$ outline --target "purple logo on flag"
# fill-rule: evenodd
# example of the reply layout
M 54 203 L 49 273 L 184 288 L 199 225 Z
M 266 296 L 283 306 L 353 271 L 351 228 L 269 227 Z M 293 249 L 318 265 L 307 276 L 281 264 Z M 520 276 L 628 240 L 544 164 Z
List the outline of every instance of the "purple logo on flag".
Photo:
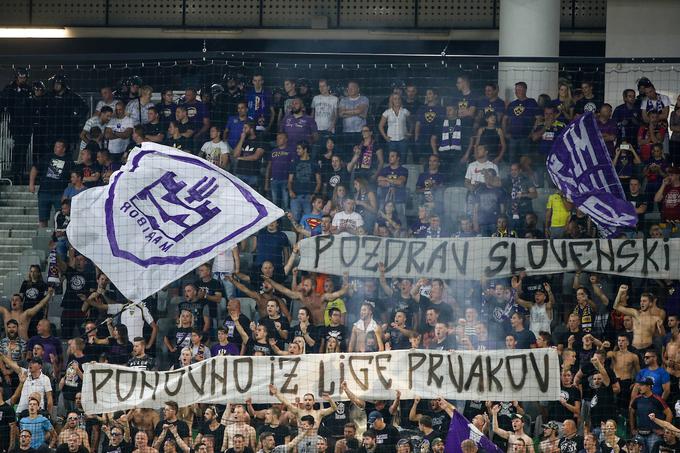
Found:
M 637 214 L 632 204 L 626 198 L 622 187 L 592 113 L 589 112 L 570 123 L 561 133 L 555 141 L 546 161 L 547 170 L 552 180 L 562 193 L 595 222 L 603 236 L 612 237 L 616 235 L 619 228 L 634 227 L 637 223 Z
M 185 238 L 193 231 L 212 219 L 222 211 L 218 207 L 214 207 L 208 199 L 218 188 L 215 177 L 209 178 L 205 176 L 187 190 L 185 196 L 180 194 L 187 186 L 186 182 L 177 180 L 177 175 L 173 172 L 169 171 L 139 192 L 128 201 L 145 217 L 151 227 L 173 241 L 178 242 Z
M 480 449 L 486 453 L 503 453 L 499 448 L 476 427 L 471 423 L 461 414 L 455 409 L 449 428 L 445 444 L 445 453 L 462 453 L 461 444 L 464 440 L 472 440 Z
M 126 167 L 126 171 L 116 174 L 108 187 L 105 205 L 106 234 L 113 256 L 124 259 L 145 267 L 153 265 L 179 265 L 208 253 L 262 221 L 269 214 L 267 208 L 237 179 L 194 156 L 167 154 L 152 150 L 143 149 L 134 155 Z M 160 166 L 154 159 L 167 159 Z

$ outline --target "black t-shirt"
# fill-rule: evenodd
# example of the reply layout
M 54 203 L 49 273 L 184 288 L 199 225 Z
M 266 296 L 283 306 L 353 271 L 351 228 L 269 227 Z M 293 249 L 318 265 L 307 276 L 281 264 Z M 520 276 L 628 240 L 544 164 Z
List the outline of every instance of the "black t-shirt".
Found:
M 83 177 L 90 177 L 97 173 L 101 173 L 101 166 L 96 162 L 92 162 L 94 163 L 88 164 L 81 163 L 74 166 L 83 172 Z M 90 188 L 99 185 L 99 180 L 95 181 L 82 181 L 86 188 Z
M 346 351 L 347 330 L 345 325 L 341 324 L 337 326 L 332 326 L 332 325 L 321 327 L 320 338 L 324 339 L 326 344 L 330 337 L 335 338 L 339 343 L 342 351 Z
M 602 101 L 594 97 L 591 99 L 582 98 L 575 103 L 574 109 L 575 113 L 579 114 L 583 114 L 589 112 L 596 113 L 600 108 L 602 104 Z
M 223 286 L 221 282 L 213 278 L 211 278 L 207 283 L 200 279 L 198 279 L 193 283 L 199 290 L 203 289 L 206 293 L 206 295 L 213 296 L 218 292 L 224 296 L 225 292 Z M 209 312 L 211 319 L 217 319 L 217 310 L 219 303 L 216 303 L 209 301 L 206 298 L 205 302 L 209 308 Z
M 40 186 L 39 193 L 57 193 L 61 194 L 69 184 L 71 171 L 75 164 L 69 159 L 53 154 L 47 158 L 42 160 L 39 170 L 39 182 Z
M 71 452 L 67 443 L 63 443 L 56 448 L 56 453 L 88 453 L 88 450 L 84 447 L 82 445 L 78 447 L 78 448 L 75 452 Z
M 62 390 L 65 400 L 74 401 L 76 393 L 81 392 L 83 382 L 81 377 L 77 374 L 76 367 L 76 363 L 82 372 L 83 370 L 83 365 L 88 362 L 88 357 L 84 355 L 80 357 L 69 356 L 64 377 L 64 386 Z
M 229 343 L 233 343 L 240 346 L 243 342 L 240 334 L 236 328 L 234 321 L 228 316 L 224 322 L 223 326 L 227 331 L 227 336 Z M 238 319 L 239 323 L 249 338 L 250 338 L 252 332 L 250 328 L 250 319 L 244 315 L 240 314 Z
M 531 330 L 525 328 L 521 331 L 512 331 L 511 334 L 515 339 L 517 343 L 517 349 L 528 349 L 536 342 L 536 338 L 534 334 Z
M 389 335 L 389 340 L 391 350 L 403 350 L 410 349 L 411 345 L 408 336 L 403 333 L 398 329 L 390 326 L 387 330 L 387 334 Z
M 307 343 L 306 349 L 306 353 L 315 352 L 319 351 L 320 341 L 320 337 L 321 329 L 320 327 L 309 324 L 307 328 L 307 334 L 315 341 L 315 345 L 311 348 Z M 303 337 L 303 333 L 298 322 L 297 324 L 290 326 L 289 341 L 293 339 L 298 336 Z
M 194 323 L 193 327 L 202 331 L 204 326 L 204 310 L 206 306 L 206 302 L 198 300 L 194 301 L 187 301 L 185 300 L 179 304 L 179 310 L 187 310 L 191 312 L 193 316 Z
M 569 419 L 575 420 L 574 414 L 566 409 L 559 401 L 550 402 L 550 414 L 551 420 L 562 422 Z M 562 387 L 560 391 L 560 397 L 565 399 L 569 405 L 573 405 L 577 401 L 581 401 L 581 392 L 575 387 L 570 387 L 568 388 Z
M 10 450 L 10 452 L 8 453 L 38 453 L 36 449 L 30 448 L 23 450 L 25 449 L 15 448 L 17 449 Z
M 564 437 L 559 439 L 558 446 L 560 450 L 560 453 L 577 453 L 583 449 L 583 438 L 577 435 L 568 439 Z
M 166 137 L 163 143 L 164 145 L 168 146 L 191 153 L 192 153 L 192 149 L 191 140 L 185 137 L 180 135 L 177 139 L 170 136 Z
M 89 296 L 96 288 L 96 278 L 93 270 L 86 269 L 81 271 L 69 266 L 65 274 L 67 285 L 61 304 L 62 308 L 66 310 L 70 310 L 82 313 L 81 308 L 83 303 L 79 295 Z
M 253 176 L 257 176 L 260 174 L 261 162 L 262 158 L 258 160 L 237 160 L 237 168 L 236 173 L 240 175 Z M 241 152 L 241 157 L 247 157 L 255 154 L 258 148 L 262 148 L 266 152 L 266 145 L 256 138 L 256 139 L 245 138 L 242 145 Z
M 347 170 L 343 164 L 339 170 L 335 170 L 331 167 L 328 167 L 326 173 L 321 169 L 322 177 L 322 183 L 325 184 L 325 193 L 328 198 L 332 198 L 333 192 L 336 186 L 340 185 L 344 185 L 349 191 L 350 187 L 350 175 Z
M 439 313 L 439 322 L 447 323 L 452 322 L 454 317 L 453 310 L 451 306 L 444 302 L 436 304 L 431 301 L 431 299 L 425 296 L 421 295 L 420 298 L 421 321 L 421 325 L 426 325 L 425 314 L 429 308 L 434 308 L 438 309 Z
M 254 453 L 254 452 L 251 447 L 247 446 L 244 446 L 244 448 L 242 451 L 242 453 Z M 233 447 L 226 450 L 225 453 L 236 453 L 236 451 Z
M 268 343 L 261 343 L 251 339 L 248 342 L 246 346 L 246 355 L 252 356 L 255 355 L 255 352 L 260 352 L 266 356 L 270 356 L 274 354 L 271 348 Z
M 591 418 L 591 426 L 600 426 L 600 424 L 605 422 L 612 417 L 612 414 L 616 413 L 617 405 L 614 394 L 612 390 L 611 385 L 607 386 L 603 385 L 599 388 L 594 390 L 593 395 L 590 402 L 591 406 L 590 416 Z
M 267 330 L 268 334 L 268 338 L 272 338 L 276 340 L 278 348 L 283 348 L 284 340 L 276 329 L 276 322 L 280 323 L 281 330 L 286 331 L 290 331 L 290 326 L 288 320 L 284 316 L 280 316 L 276 319 L 272 319 L 267 317 L 260 319 L 260 324 L 264 325 Z M 293 338 L 289 335 L 288 340 L 292 341 Z
M 386 425 L 382 430 L 374 429 L 376 436 L 376 444 L 379 445 L 390 448 L 396 447 L 396 443 L 398 442 L 399 438 L 399 432 L 394 426 L 390 425 Z
M 124 344 L 119 344 L 114 338 L 109 338 L 109 351 L 107 355 L 109 363 L 119 365 L 125 365 L 127 362 L 132 351 L 133 344 L 129 341 Z
M 214 431 L 210 429 L 209 424 L 204 422 L 201 427 L 199 431 L 203 438 L 208 437 L 214 438 L 214 445 L 216 449 L 221 450 L 221 446 L 223 442 L 224 437 L 224 433 L 225 427 L 219 423 L 218 426 Z
M 440 433 L 444 438 L 448 431 L 451 420 L 451 418 L 446 411 L 442 410 L 440 411 L 426 413 L 431 417 L 432 421 L 432 428 L 436 431 Z
M 37 282 L 32 282 L 25 280 L 22 284 L 19 292 L 24 295 L 24 302 L 23 306 L 25 311 L 32 308 L 40 302 L 44 298 L 48 288 L 47 284 L 41 279 Z M 44 314 L 47 309 L 47 306 L 39 313 L 32 317 L 29 323 L 28 330 L 28 336 L 31 337 L 37 334 L 37 325 L 40 320 L 44 318 Z
M 163 134 L 164 135 L 167 128 L 165 130 L 162 126 L 160 122 L 159 122 L 155 124 L 151 123 L 147 123 L 142 126 L 144 135 L 154 136 L 159 134 Z
M 172 327 L 166 336 L 172 346 L 178 350 L 174 353 L 178 356 L 182 348 L 190 346 L 192 327 Z
M 436 338 L 433 338 L 429 345 L 428 349 L 432 350 L 436 350 L 447 351 L 452 349 L 456 349 L 457 346 L 455 336 L 447 336 L 442 342 L 438 342 Z
M 10 424 L 16 422 L 16 415 L 13 407 L 6 402 L 0 405 L 0 451 L 6 451 L 9 446 L 10 432 Z
M 389 320 L 393 320 L 394 316 L 397 311 L 404 311 L 406 314 L 406 326 L 412 328 L 413 317 L 418 311 L 418 305 L 412 297 L 402 298 L 401 293 L 397 288 L 389 300 L 389 307 L 391 308 Z
M 343 435 L 344 425 L 350 421 L 349 414 L 350 403 L 348 402 L 339 401 L 335 411 L 322 419 L 322 421 L 320 433 L 325 436 L 330 436 L 339 437 Z
M 118 446 L 114 446 L 107 442 L 102 448 L 102 453 L 131 453 L 133 450 L 132 446 L 128 442 L 122 441 Z
M 268 431 L 273 433 L 276 445 L 281 445 L 285 444 L 285 437 L 290 435 L 290 429 L 286 426 L 280 425 L 273 427 L 270 425 L 264 424 L 259 427 L 256 432 L 258 439 L 262 433 Z
M 128 367 L 140 370 L 146 371 L 150 371 L 156 369 L 156 363 L 154 358 L 146 354 L 142 357 L 133 357 L 128 360 L 127 365 Z
M 651 453 L 680 453 L 680 442 L 676 441 L 673 445 L 668 444 L 665 440 L 662 439 L 654 444 L 653 448 Z
M 165 420 L 161 420 L 156 426 L 154 432 L 156 440 L 160 435 L 163 430 L 163 425 L 176 425 L 178 434 L 182 439 L 189 437 L 191 433 L 190 432 L 187 423 L 181 420 L 176 420 L 173 422 L 169 422 Z M 173 440 L 174 438 L 173 434 L 168 430 L 165 438 L 163 442 L 168 439 Z

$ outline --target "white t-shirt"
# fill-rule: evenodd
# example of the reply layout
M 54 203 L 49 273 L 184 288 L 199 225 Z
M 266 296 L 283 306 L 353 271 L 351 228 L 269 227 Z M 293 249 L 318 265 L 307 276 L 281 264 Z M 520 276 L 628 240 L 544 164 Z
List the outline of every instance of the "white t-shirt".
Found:
M 93 116 L 88 119 L 83 127 L 83 131 L 89 133 L 93 127 L 97 127 L 101 129 L 103 134 L 105 128 L 111 123 L 102 124 L 100 118 L 97 116 Z M 81 140 L 80 145 L 80 151 L 86 147 L 87 143 Z
M 121 310 L 124 306 L 124 304 L 110 304 L 108 307 L 107 313 L 114 316 L 120 313 L 119 323 L 127 326 L 128 330 L 128 335 L 130 339 L 134 339 L 136 337 L 143 337 L 143 328 L 145 322 L 151 325 L 154 321 L 153 317 L 144 303 L 141 303 L 137 305 L 129 305 L 121 314 Z
M 106 126 L 114 132 L 121 133 L 128 129 L 133 129 L 134 125 L 133 120 L 126 116 L 122 118 L 113 117 Z M 108 148 L 111 154 L 122 154 L 125 150 L 130 140 L 128 139 L 117 138 L 108 140 Z
M 499 175 L 499 170 L 496 164 L 490 161 L 487 161 L 483 163 L 479 163 L 478 161 L 474 161 L 468 164 L 467 170 L 465 175 L 465 179 L 473 183 L 477 183 L 484 184 L 484 176 L 482 171 L 486 169 L 492 169 L 496 171 L 496 175 Z
M 229 145 L 223 141 L 219 141 L 217 144 L 211 141 L 207 141 L 201 146 L 201 151 L 204 155 L 206 160 L 218 166 L 220 165 L 220 159 L 221 155 L 228 154 L 231 152 Z
M 22 370 L 29 375 L 25 382 L 21 393 L 20 400 L 17 407 L 17 412 L 20 412 L 28 408 L 28 401 L 30 394 L 36 392 L 41 395 L 41 408 L 45 410 L 46 400 L 46 392 L 52 392 L 52 388 L 50 380 L 43 372 L 37 379 L 33 379 L 27 369 L 22 368 Z
M 314 111 L 314 117 L 319 131 L 335 131 L 335 122 L 339 100 L 336 96 L 330 95 L 319 95 L 314 96 L 311 107 Z
M 355 230 L 363 225 L 364 223 L 361 215 L 356 212 L 353 212 L 349 214 L 343 211 L 340 211 L 335 214 L 332 220 L 332 226 L 333 226 L 342 230 Z
M 398 114 L 391 108 L 383 112 L 382 117 L 387 118 L 387 128 L 386 132 L 391 141 L 400 141 L 405 139 L 408 131 L 408 119 L 410 116 L 410 112 L 406 109 L 402 107 L 399 110 Z
M 106 103 L 102 100 L 98 101 L 97 105 L 96 103 L 95 111 L 100 112 L 101 112 L 102 107 L 106 106 L 110 107 L 115 113 L 115 107 L 118 101 L 114 99 L 110 103 Z
M 142 105 L 139 99 L 132 99 L 126 106 L 125 110 L 127 116 L 131 118 L 135 126 L 137 125 L 149 123 L 148 112 L 150 108 L 155 106 L 152 102 Z
M 663 94 L 657 93 L 654 100 L 647 97 L 642 98 L 641 103 L 641 110 L 648 112 L 661 112 L 664 107 L 673 105 L 669 97 Z
M 230 249 L 220 253 L 215 257 L 212 268 L 213 272 L 217 273 L 232 274 L 235 268 L 235 264 L 232 249 Z

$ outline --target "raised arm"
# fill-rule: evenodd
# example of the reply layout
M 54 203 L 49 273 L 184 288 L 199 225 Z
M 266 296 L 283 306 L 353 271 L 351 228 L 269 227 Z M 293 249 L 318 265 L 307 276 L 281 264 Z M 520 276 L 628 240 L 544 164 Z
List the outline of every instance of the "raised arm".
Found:
M 394 293 L 394 292 L 393 288 L 389 286 L 385 277 L 385 267 L 384 263 L 380 262 L 379 264 L 378 262 L 378 269 L 380 274 L 379 277 L 379 281 L 382 288 L 387 297 L 391 297 Z
M 269 387 L 270 393 L 274 396 L 292 413 L 297 416 L 299 413 L 299 408 L 290 403 L 283 395 L 281 395 L 277 387 L 270 384 Z
M 228 275 L 228 279 L 236 288 L 247 296 L 255 300 L 259 299 L 258 298 L 259 294 L 243 284 L 240 280 L 236 279 L 233 275 Z
M 24 311 L 24 315 L 28 318 L 32 318 L 34 316 L 47 305 L 52 298 L 54 294 L 54 287 L 49 287 L 45 296 L 37 305 L 29 309 Z
M 342 381 L 340 385 L 341 390 L 345 392 L 345 393 L 352 403 L 354 403 L 357 407 L 361 408 L 365 408 L 365 401 L 356 396 L 349 388 L 346 381 Z
M 411 407 L 409 411 L 409 420 L 413 422 L 417 422 L 421 419 L 421 414 L 417 414 L 417 407 L 421 399 L 420 396 L 415 396 L 412 403 Z
M 638 311 L 629 307 L 623 306 L 620 305 L 623 298 L 626 297 L 628 288 L 627 285 L 620 285 L 614 304 L 613 309 L 623 314 L 636 318 L 638 317 Z
M 504 439 L 509 439 L 511 433 L 499 427 L 498 422 L 498 414 L 500 410 L 500 405 L 494 405 L 491 409 L 492 414 L 492 418 L 493 432 L 497 435 Z
M 303 295 L 299 292 L 290 290 L 284 286 L 273 280 L 271 278 L 265 277 L 266 281 L 271 284 L 274 289 L 292 299 L 301 299 Z
M 328 393 L 324 393 L 322 396 L 323 400 L 327 401 L 330 405 L 330 407 L 322 409 L 320 412 L 320 417 L 322 418 L 327 416 L 335 412 L 337 408 L 337 405 Z

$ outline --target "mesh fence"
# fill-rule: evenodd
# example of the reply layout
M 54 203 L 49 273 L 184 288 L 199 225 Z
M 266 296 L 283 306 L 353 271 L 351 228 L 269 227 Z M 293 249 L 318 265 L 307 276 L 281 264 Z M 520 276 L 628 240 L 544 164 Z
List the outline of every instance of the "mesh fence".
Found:
M 582 448 L 582 434 L 594 433 L 610 448 L 613 436 L 639 434 L 650 449 L 657 427 L 646 416 L 647 401 L 660 419 L 678 416 L 677 317 L 680 314 L 674 276 L 660 281 L 630 271 L 587 272 L 573 266 L 543 273 L 514 268 L 492 278 L 487 270 L 494 265 L 482 252 L 507 239 L 582 239 L 597 237 L 593 223 L 557 192 L 546 176 L 545 156 L 559 130 L 580 114 L 595 111 L 628 199 L 639 209 L 639 227 L 626 233 L 630 241 L 676 235 L 668 200 L 653 199 L 677 156 L 671 133 L 678 74 L 672 65 L 643 66 L 602 61 L 499 65 L 498 61 L 374 56 L 370 57 L 245 57 L 79 63 L 0 67 L 0 75 L 16 78 L 2 93 L 0 161 L 3 176 L 20 187 L 0 192 L 0 212 L 20 206 L 30 212 L 29 228 L 18 224 L 25 219 L 5 217 L 8 239 L 13 231 L 34 230 L 35 221 L 50 229 L 38 231 L 32 248 L 23 246 L 7 272 L 3 296 L 21 292 L 25 305 L 2 312 L 5 323 L 22 311 L 18 341 L 7 325 L 5 394 L 9 398 L 20 382 L 10 369 L 36 353 L 52 365 L 42 369 L 55 383 L 54 419 L 79 406 L 80 370 L 88 360 L 128 366 L 137 370 L 199 369 L 209 356 L 251 356 L 255 362 L 223 362 L 236 379 L 224 401 L 257 405 L 218 407 L 226 428 L 224 442 L 209 426 L 216 410 L 189 403 L 181 416 L 206 440 L 209 451 L 235 446 L 235 433 L 256 445 L 258 433 L 272 429 L 271 404 L 279 395 L 292 415 L 283 425 L 301 433 L 302 451 L 322 451 L 342 440 L 345 423 L 356 421 L 364 432 L 366 417 L 377 439 L 393 452 L 400 436 L 438 452 L 435 437 L 446 437 L 453 405 L 502 448 L 519 448 L 522 430 L 540 451 Z M 69 245 L 69 202 L 63 202 L 93 187 L 111 184 L 113 172 L 124 165 L 131 169 L 127 156 L 140 142 L 164 143 L 216 167 L 199 165 L 183 177 L 165 160 L 150 166 L 155 185 L 129 191 L 129 204 L 107 206 L 109 214 L 135 220 L 119 246 L 141 234 L 158 249 L 175 247 L 217 210 L 234 218 L 254 215 L 242 199 L 230 198 L 209 178 L 214 170 L 242 192 L 254 190 L 287 212 L 279 221 L 166 286 L 141 304 L 130 304 L 121 285 L 139 286 L 139 274 L 131 270 L 113 286 L 104 273 Z M 543 364 L 504 365 L 510 375 L 534 376 L 502 393 L 473 392 L 479 378 L 493 372 L 492 360 L 503 360 L 501 352 L 475 370 L 476 353 L 556 347 L 560 365 L 551 362 L 550 373 L 561 374 L 560 401 L 540 402 Z M 323 257 L 326 274 L 298 261 L 318 236 L 357 237 L 354 256 L 367 256 L 378 241 L 392 240 L 404 268 L 390 261 L 390 250 L 370 265 L 355 262 L 349 251 Z M 436 371 L 411 381 L 416 356 L 399 355 L 415 348 L 460 352 L 467 388 L 448 387 L 439 378 L 454 380 L 450 371 Z M 349 353 L 394 351 L 394 387 L 372 392 L 366 377 L 383 375 L 350 371 Z M 151 193 L 158 188 L 172 194 L 183 211 L 167 214 L 168 231 L 148 213 L 158 208 Z M 305 434 L 303 414 L 314 415 L 319 425 L 319 406 L 332 408 L 323 414 L 323 422 L 312 431 L 326 437 L 319 445 Z M 123 405 L 120 388 L 104 381 L 99 390 L 121 409 L 143 404 L 133 398 Z M 51 299 L 41 275 L 32 275 L 22 283 L 27 264 L 41 264 L 58 293 Z M 308 392 L 328 393 L 340 404 L 293 399 Z M 143 431 L 149 412 L 134 410 L 133 432 Z M 117 413 L 102 423 L 109 429 L 128 425 Z M 657 88 L 639 95 L 638 82 L 646 76 Z M 110 436 L 90 437 L 92 448 L 106 445 Z M 301 388 L 292 392 L 286 379 L 295 372 Z M 16 393 L 20 412 L 28 407 L 28 395 Z M 621 105 L 623 89 L 633 89 L 629 105 Z M 463 247 L 470 271 L 460 273 Z M 163 423 L 149 443 L 163 439 Z M 418 240 L 429 258 L 418 258 Z M 256 386 L 250 393 L 237 376 Z M 278 396 L 269 394 L 268 382 L 276 385 Z M 446 388 L 448 402 L 435 396 Z M 548 78 L 558 84 L 543 90 Z M 515 414 L 524 416 L 518 430 Z

